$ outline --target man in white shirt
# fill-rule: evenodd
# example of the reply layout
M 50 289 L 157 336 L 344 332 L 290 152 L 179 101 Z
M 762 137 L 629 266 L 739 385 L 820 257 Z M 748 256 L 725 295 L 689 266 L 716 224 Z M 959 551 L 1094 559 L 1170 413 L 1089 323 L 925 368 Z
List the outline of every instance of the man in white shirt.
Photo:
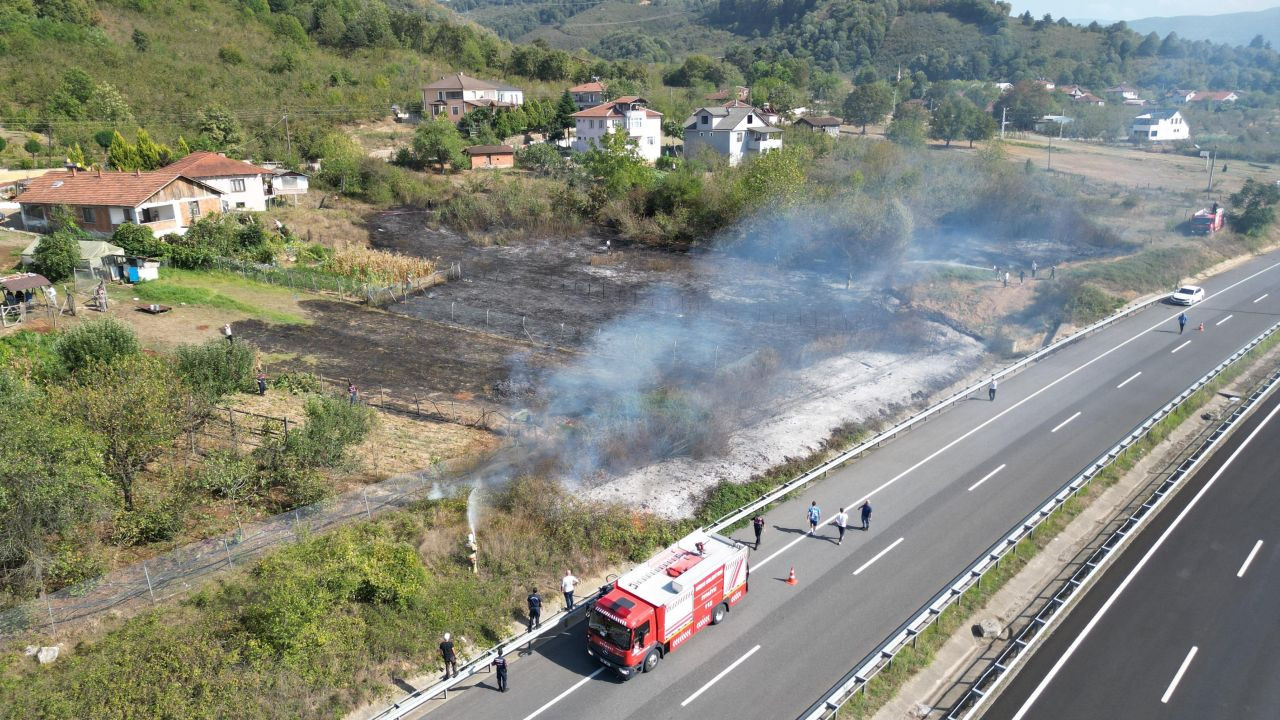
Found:
M 843 544 L 842 543 L 845 533 L 848 520 L 848 516 L 843 507 L 841 507 L 833 519 L 833 521 L 838 531 L 838 540 L 837 545 Z
M 562 590 L 564 594 L 566 605 L 566 611 L 571 611 L 574 607 L 574 591 L 576 584 L 581 581 L 574 576 L 567 570 L 561 581 Z

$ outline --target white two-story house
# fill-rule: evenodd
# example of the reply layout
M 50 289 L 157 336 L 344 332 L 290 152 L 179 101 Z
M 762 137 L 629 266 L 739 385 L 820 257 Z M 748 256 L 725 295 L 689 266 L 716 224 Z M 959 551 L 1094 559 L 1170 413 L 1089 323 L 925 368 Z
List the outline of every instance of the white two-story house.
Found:
M 661 153 L 662 136 L 661 123 L 663 115 L 646 107 L 647 102 L 643 97 L 626 96 L 574 113 L 571 117 L 575 120 L 576 138 L 573 142 L 573 149 L 582 153 L 596 146 L 604 135 L 619 128 L 625 129 L 632 144 L 639 156 L 650 163 L 656 162 Z
M 456 123 L 467 113 L 482 107 L 508 109 L 521 106 L 524 99 L 522 90 L 508 85 L 495 84 L 468 76 L 463 73 L 454 73 L 422 88 L 424 111 L 433 118 L 443 114 L 452 122 Z
M 273 173 L 269 170 L 212 152 L 196 151 L 161 169 L 200 181 L 221 191 L 222 211 L 242 210 L 261 211 L 266 209 L 269 179 Z
M 1138 142 L 1157 142 L 1186 140 L 1190 138 L 1189 127 L 1178 110 L 1166 110 L 1145 113 L 1134 118 L 1131 127 L 1131 138 Z
M 731 166 L 736 166 L 746 157 L 765 154 L 782 147 L 781 129 L 765 122 L 757 108 L 748 107 L 704 107 L 697 110 L 685 121 L 684 136 L 684 155 L 691 158 L 703 147 L 709 147 L 728 158 Z

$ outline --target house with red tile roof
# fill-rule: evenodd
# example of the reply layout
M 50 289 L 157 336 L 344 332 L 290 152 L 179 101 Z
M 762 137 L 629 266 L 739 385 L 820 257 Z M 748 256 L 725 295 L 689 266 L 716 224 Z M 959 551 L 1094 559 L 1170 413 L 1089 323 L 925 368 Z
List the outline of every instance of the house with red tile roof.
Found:
M 599 105 L 606 102 L 607 84 L 602 82 L 596 77 L 592 81 L 571 87 L 569 91 L 578 110 L 582 110 Z
M 198 218 L 222 210 L 222 191 L 211 185 L 167 169 L 148 172 L 66 171 L 49 173 L 30 180 L 17 199 L 24 229 L 31 231 L 48 231 L 53 208 L 60 205 L 70 207 L 80 228 L 96 236 L 110 236 L 120 224 L 134 223 L 150 227 L 156 235 L 184 233 Z
M 222 192 L 222 211 L 238 210 L 265 211 L 268 197 L 267 190 L 272 171 L 214 152 L 196 151 L 167 166 L 162 170 L 171 171 L 214 187 Z
M 424 107 L 433 119 L 442 114 L 456 124 L 465 114 L 479 108 L 509 109 L 523 105 L 523 92 L 519 89 L 508 85 L 496 84 L 468 76 L 460 72 L 446 76 L 422 88 Z
M 576 136 L 572 148 L 579 152 L 585 152 L 597 146 L 604 135 L 619 128 L 625 130 L 631 143 L 640 157 L 649 162 L 656 162 L 661 153 L 662 137 L 661 123 L 663 114 L 647 108 L 648 101 L 641 97 L 625 96 L 575 113 L 571 117 L 575 120 Z

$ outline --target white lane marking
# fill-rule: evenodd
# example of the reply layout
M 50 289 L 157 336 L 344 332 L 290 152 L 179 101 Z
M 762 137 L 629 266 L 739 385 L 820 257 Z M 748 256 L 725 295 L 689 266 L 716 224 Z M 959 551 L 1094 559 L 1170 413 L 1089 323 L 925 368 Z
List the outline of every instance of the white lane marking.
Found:
M 1242 578 L 1245 574 L 1249 566 L 1263 545 L 1263 540 L 1259 539 L 1254 546 L 1237 573 L 1237 578 Z
M 1171 349 L 1171 354 L 1175 353 L 1182 349 L 1191 343 L 1191 340 L 1187 340 L 1172 350 Z
M 1116 390 L 1122 388 L 1130 382 L 1138 377 L 1142 374 L 1142 371 L 1139 371 L 1118 385 L 1116 386 Z
M 760 649 L 761 645 L 757 645 L 727 667 L 713 678 L 701 688 L 691 695 L 681 703 L 682 707 L 686 706 L 715 684 L 717 682 Z
M 556 697 L 523 719 L 524 720 L 532 720 L 583 685 L 603 672 L 606 668 L 602 666 L 584 678 L 579 681 Z
M 1006 464 L 1002 464 L 993 470 L 974 484 L 968 488 L 970 492 L 985 482 L 1006 467 Z
M 858 575 L 902 542 L 905 540 L 902 536 L 875 555 L 852 573 L 854 576 Z
M 1234 317 L 1232 313 L 1227 316 L 1219 321 L 1215 323 L 1215 326 L 1220 326 Z
M 1138 574 L 1223 474 L 1229 469 L 1235 460 L 1266 427 L 1280 411 L 1278 404 L 1250 434 L 1189 502 L 1155 542 L 1081 631 L 1027 699 L 1011 720 L 1022 720 L 1039 697 L 1101 620 L 1105 614 L 1127 588 Z
M 1255 304 L 1268 297 L 1270 293 L 1264 293 L 1264 294 L 1253 301 L 1251 301 Z
M 1060 423 L 1051 430 L 1051 433 L 1056 433 L 1057 431 L 1071 422 L 1082 414 L 1082 411 L 1077 411 L 1077 412 L 1065 420 Z
M 1096 362 L 1165 324 L 1175 316 L 1170 316 L 1159 321 L 1082 364 L 1051 382 L 945 445 L 864 495 L 859 500 L 843 505 L 847 507 L 857 506 L 958 444 L 1014 410 Z M 1248 281 L 1280 266 L 1280 261 L 1241 279 L 1204 299 L 1214 298 Z M 809 537 L 807 533 L 799 536 L 753 566 L 757 569 Z M 819 527 L 823 527 L 833 521 L 834 516 L 820 523 Z
M 1185 658 L 1169 685 L 1161 699 L 1161 704 L 1167 704 L 1181 679 L 1198 651 L 1197 647 L 1193 646 Z

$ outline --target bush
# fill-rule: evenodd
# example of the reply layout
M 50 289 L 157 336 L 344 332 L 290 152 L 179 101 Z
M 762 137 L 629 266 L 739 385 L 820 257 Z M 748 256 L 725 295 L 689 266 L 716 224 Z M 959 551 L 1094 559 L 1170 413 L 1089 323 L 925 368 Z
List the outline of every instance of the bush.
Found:
M 310 394 L 318 394 L 323 390 L 324 386 L 322 381 L 312 373 L 304 372 L 287 372 L 276 376 L 272 382 L 272 386 L 277 389 L 283 390 L 293 395 Z
M 111 237 L 111 242 L 125 250 L 130 255 L 152 258 L 162 257 L 165 253 L 165 244 L 156 238 L 149 227 L 132 223 L 124 223 L 115 230 Z
M 246 390 L 252 385 L 256 351 L 253 345 L 242 342 L 237 343 L 213 339 L 199 345 L 183 345 L 178 348 L 176 354 L 176 368 L 179 375 L 184 378 L 196 392 L 211 400 L 215 400 L 233 392 Z
M 256 464 L 250 459 L 232 451 L 215 451 L 208 454 L 190 482 L 190 488 L 218 497 L 235 500 L 242 500 L 258 493 L 261 489 L 260 476 Z
M 54 350 L 66 372 L 72 374 L 95 362 L 110 364 L 118 358 L 139 353 L 140 347 L 135 333 L 130 327 L 112 318 L 104 318 L 87 322 L 63 332 L 56 341 Z
M 130 511 L 123 511 L 117 514 L 110 539 L 113 544 L 125 546 L 132 546 L 164 541 L 173 539 L 182 528 L 184 523 L 185 508 L 175 501 L 165 501 Z
M 308 399 L 305 405 L 306 422 L 301 429 L 290 433 L 285 445 L 286 452 L 298 461 L 302 468 L 335 467 L 343 461 L 347 448 L 363 441 L 373 427 L 375 420 L 374 411 L 363 405 L 351 404 L 347 399 L 329 396 L 323 396 Z
M 71 277 L 77 264 L 80 260 L 79 234 L 70 230 L 59 230 L 42 238 L 33 253 L 33 269 L 53 283 L 58 283 Z

